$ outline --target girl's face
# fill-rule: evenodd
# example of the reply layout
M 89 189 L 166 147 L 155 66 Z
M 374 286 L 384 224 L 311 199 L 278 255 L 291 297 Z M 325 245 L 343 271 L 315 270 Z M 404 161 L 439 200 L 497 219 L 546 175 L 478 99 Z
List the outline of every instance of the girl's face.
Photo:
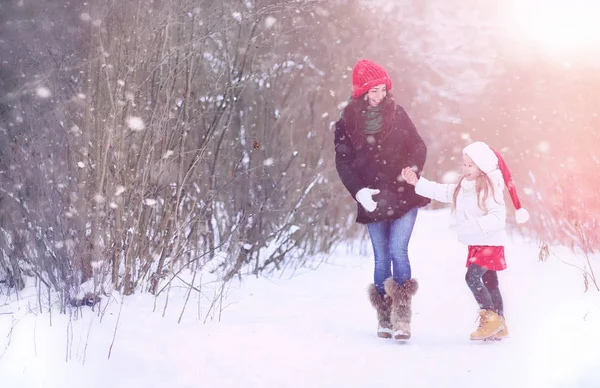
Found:
M 375 107 L 380 104 L 382 100 L 386 97 L 387 89 L 386 91 L 386 86 L 385 84 L 381 84 L 374 87 L 369 90 L 367 94 L 367 98 L 370 106 Z
M 464 176 L 465 179 L 470 181 L 474 180 L 483 173 L 482 172 L 476 165 L 475 165 L 473 161 L 469 156 L 465 155 L 463 155 L 463 159 L 462 172 Z

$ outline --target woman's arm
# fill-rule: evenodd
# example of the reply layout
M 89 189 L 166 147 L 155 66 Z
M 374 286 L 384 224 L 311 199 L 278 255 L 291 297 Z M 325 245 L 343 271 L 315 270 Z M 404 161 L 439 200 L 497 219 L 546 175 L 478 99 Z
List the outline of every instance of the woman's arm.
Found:
M 358 191 L 366 186 L 356 171 L 353 165 L 355 158 L 354 148 L 348 135 L 345 130 L 344 124 L 341 118 L 335 125 L 334 145 L 335 149 L 335 162 L 337 171 L 343 184 L 353 197 L 355 197 Z
M 404 130 L 407 154 L 407 164 L 414 169 L 419 176 L 423 169 L 427 155 L 427 148 L 425 143 L 419 134 L 415 126 L 404 109 L 398 105 L 397 108 L 397 118 L 400 129 Z

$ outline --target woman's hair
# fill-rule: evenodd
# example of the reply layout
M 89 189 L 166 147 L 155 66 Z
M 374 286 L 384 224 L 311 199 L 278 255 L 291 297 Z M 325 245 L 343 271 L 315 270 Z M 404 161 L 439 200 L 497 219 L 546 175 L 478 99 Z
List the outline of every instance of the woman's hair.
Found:
M 488 210 L 485 203 L 491 191 L 492 198 L 496 201 L 495 194 L 495 189 L 492 181 L 487 174 L 481 173 L 476 179 L 476 191 L 478 207 L 482 210 L 487 214 Z M 455 189 L 453 194 L 452 209 L 453 213 L 456 209 L 456 204 L 458 195 L 461 188 L 461 184 L 464 178 L 464 175 L 459 181 Z
M 342 118 L 346 131 L 351 141 L 355 148 L 360 145 L 365 141 L 364 131 L 365 121 L 365 113 L 369 104 L 364 94 L 357 98 L 352 98 L 343 111 Z M 381 113 L 383 120 L 383 125 L 382 132 L 385 133 L 393 126 L 395 111 L 395 102 L 392 93 L 387 91 L 386 96 L 382 101 Z

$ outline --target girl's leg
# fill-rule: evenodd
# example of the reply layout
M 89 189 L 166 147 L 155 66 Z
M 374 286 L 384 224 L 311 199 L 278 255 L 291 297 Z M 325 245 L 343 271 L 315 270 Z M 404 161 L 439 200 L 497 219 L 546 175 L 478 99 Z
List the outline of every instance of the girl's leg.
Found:
M 374 283 L 377 290 L 383 296 L 385 292 L 383 284 L 386 279 L 391 276 L 391 260 L 389 252 L 390 252 L 390 223 L 387 221 L 381 221 L 377 222 L 371 223 L 367 225 L 374 252 Z
M 418 212 L 418 208 L 414 208 L 401 217 L 392 221 L 390 231 L 390 254 L 392 262 L 393 272 L 393 278 L 397 283 L 401 285 L 407 280 L 411 278 L 411 268 L 408 253 L 408 246 Z
M 499 316 L 504 316 L 503 309 L 503 300 L 499 289 L 499 285 L 498 280 L 497 271 L 493 271 L 489 270 L 483 274 L 482 278 L 483 282 L 490 294 L 494 308 L 494 310 Z
M 472 292 L 478 304 L 480 309 L 482 309 L 494 311 L 494 306 L 491 295 L 487 288 L 484 284 L 482 278 L 488 270 L 480 266 L 475 264 L 471 264 L 468 268 L 465 278 L 467 284 Z

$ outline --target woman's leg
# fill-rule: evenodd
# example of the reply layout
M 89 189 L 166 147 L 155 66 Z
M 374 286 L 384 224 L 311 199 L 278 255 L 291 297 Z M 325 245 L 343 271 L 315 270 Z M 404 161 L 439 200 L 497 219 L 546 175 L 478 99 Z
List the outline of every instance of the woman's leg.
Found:
M 494 307 L 494 311 L 499 315 L 504 317 L 503 308 L 503 300 L 499 289 L 499 285 L 498 280 L 497 271 L 493 271 L 489 270 L 483 274 L 482 278 L 483 282 L 487 289 L 490 294 L 492 302 Z
M 367 224 L 374 253 L 374 284 L 379 293 L 383 295 L 385 294 L 384 286 L 383 284 L 386 279 L 391 276 L 391 271 L 390 244 L 389 238 L 390 234 L 390 223 L 387 221 L 381 221 L 377 222 Z
M 392 221 L 390 231 L 390 253 L 393 270 L 393 278 L 397 283 L 401 285 L 407 280 L 411 278 L 411 268 L 408 253 L 408 247 L 410 239 L 414 226 L 419 208 L 414 208 L 401 217 Z
M 473 294 L 478 304 L 480 309 L 490 310 L 492 311 L 494 310 L 494 306 L 491 295 L 487 288 L 484 284 L 482 278 L 488 270 L 480 266 L 475 264 L 471 264 L 468 268 L 465 278 L 466 282 Z

